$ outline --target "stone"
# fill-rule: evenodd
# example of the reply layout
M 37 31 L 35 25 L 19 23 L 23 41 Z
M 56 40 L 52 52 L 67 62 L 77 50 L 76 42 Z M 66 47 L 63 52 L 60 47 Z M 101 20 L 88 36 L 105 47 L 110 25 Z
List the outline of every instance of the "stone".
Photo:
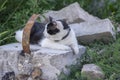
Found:
M 65 19 L 68 23 L 77 23 L 86 21 L 87 22 L 92 22 L 100 19 L 91 15 L 80 7 L 79 3 L 75 2 L 76 3 L 71 4 L 68 6 L 58 11 L 49 11 L 43 14 L 44 15 L 40 17 L 41 21 L 44 22 L 45 22 L 45 18 L 48 18 L 49 16 L 53 17 L 53 19 L 57 20 L 61 19 Z
M 120 25 L 118 25 L 117 29 L 117 33 L 120 33 Z
M 78 61 L 75 59 L 80 58 L 81 54 L 83 54 L 85 52 L 86 48 L 83 46 L 79 46 L 80 53 L 76 55 L 74 55 L 72 51 L 64 51 L 51 49 L 45 48 L 43 48 L 39 46 L 35 45 L 31 45 L 30 47 L 32 52 L 31 55 L 26 55 L 25 57 L 20 55 L 19 55 L 22 49 L 22 47 L 20 43 L 12 43 L 14 44 L 9 44 L 1 46 L 0 47 L 0 71 L 1 69 L 0 74 L 0 80 L 1 80 L 1 78 L 8 72 L 12 72 L 13 70 L 16 76 L 19 75 L 24 75 L 22 76 L 18 76 L 19 78 L 23 77 L 21 78 L 28 78 L 28 77 L 31 73 L 33 69 L 34 71 L 34 67 L 37 67 L 41 69 L 42 70 L 42 74 L 41 79 L 50 80 L 58 80 L 57 77 L 57 75 L 59 75 L 61 71 L 65 72 L 66 74 L 70 71 L 65 67 L 68 66 L 69 66 L 76 63 Z M 23 76 L 26 75 L 27 75 L 27 77 Z M 30 80 L 31 80 L 30 76 L 29 79 Z
M 79 42 L 86 44 L 86 43 L 90 43 L 96 40 L 99 41 L 101 40 L 102 41 L 106 43 L 107 43 L 115 39 L 115 31 L 114 27 L 109 19 L 102 19 L 104 20 L 100 20 L 93 22 L 85 22 L 72 24 L 68 25 L 75 31 L 75 33 Z
M 15 80 L 15 73 L 13 72 L 7 72 L 2 78 L 2 80 Z
M 85 66 L 84 64 L 81 72 L 81 76 L 84 77 L 88 78 L 86 79 L 89 80 L 103 80 L 105 76 L 103 72 L 100 67 L 94 64 L 85 64 Z
M 14 80 L 28 80 L 30 76 L 31 75 L 25 74 L 20 74 L 15 77 L 16 79 Z
M 31 73 L 32 80 L 33 79 L 35 79 L 40 80 L 42 73 L 42 69 L 41 71 L 40 67 L 34 67 L 34 68 Z

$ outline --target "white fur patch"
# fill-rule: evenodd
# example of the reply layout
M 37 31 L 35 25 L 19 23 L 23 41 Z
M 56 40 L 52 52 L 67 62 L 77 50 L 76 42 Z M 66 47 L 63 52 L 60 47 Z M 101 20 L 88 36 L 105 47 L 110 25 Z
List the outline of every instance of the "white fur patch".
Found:
M 15 39 L 19 42 L 23 43 L 22 42 L 22 40 L 23 30 L 20 30 L 16 31 Z
M 72 49 L 75 54 L 78 54 L 79 52 L 78 44 L 76 38 L 74 31 L 73 32 L 72 28 L 68 36 L 64 39 L 57 42 L 54 41 L 55 38 L 54 37 L 64 36 L 64 33 L 63 35 L 59 34 L 58 35 L 54 35 L 53 39 L 51 38 L 46 38 L 42 40 L 39 44 L 43 47 L 55 49 L 64 50 L 68 50 Z

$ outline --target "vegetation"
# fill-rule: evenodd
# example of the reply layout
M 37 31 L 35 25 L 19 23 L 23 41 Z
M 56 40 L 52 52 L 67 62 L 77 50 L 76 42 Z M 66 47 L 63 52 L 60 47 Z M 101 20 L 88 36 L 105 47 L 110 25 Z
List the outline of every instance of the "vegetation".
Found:
M 29 18 L 33 13 L 40 14 L 41 14 L 47 10 L 51 10 L 50 9 L 54 10 L 58 10 L 70 4 L 71 3 L 76 2 L 76 1 L 80 3 L 81 7 L 82 7 L 87 11 L 92 14 L 101 18 L 111 17 L 112 15 L 112 19 L 119 22 L 120 14 L 120 10 L 119 5 L 120 7 L 120 2 L 119 0 L 115 0 L 117 2 L 114 2 L 114 0 L 106 0 L 104 2 L 101 0 L 97 0 L 97 3 L 96 0 L 63 0 L 65 1 L 59 0 L 11 0 L 0 0 L 0 17 L 1 15 L 0 22 L 0 45 L 6 44 L 11 42 L 15 41 L 14 38 L 14 32 L 18 29 L 24 27 L 25 24 Z
M 117 39 L 114 43 L 104 44 L 100 42 L 98 42 L 100 43 L 96 42 L 93 44 L 89 44 L 91 45 L 87 46 L 87 52 L 81 56 L 81 57 L 78 61 L 77 65 L 74 65 L 69 67 L 71 71 L 70 74 L 71 75 L 66 75 L 63 73 L 59 76 L 60 80 L 86 80 L 86 78 L 82 78 L 81 76 L 81 72 L 80 72 L 84 64 L 94 63 L 95 64 L 101 67 L 103 70 L 105 74 L 105 80 L 120 80 L 120 61 L 119 63 L 120 57 L 119 58 L 120 54 L 120 38 L 117 38 Z
M 15 31 L 19 29 L 24 27 L 25 24 L 29 18 L 33 13 L 40 14 L 44 13 L 46 10 L 50 10 L 50 9 L 54 10 L 58 10 L 72 3 L 77 1 L 85 10 L 94 15 L 99 17 L 100 18 L 109 18 L 113 21 L 115 26 L 119 23 L 120 19 L 120 0 L 0 0 L 0 45 L 6 44 L 8 43 L 15 42 L 14 35 Z M 68 67 L 72 70 L 71 71 L 70 75 L 66 75 L 63 73 L 59 76 L 60 80 L 86 80 L 86 79 L 81 77 L 81 75 L 80 71 L 83 65 L 83 64 L 90 63 L 94 63 L 98 65 L 102 68 L 106 75 L 105 80 L 120 80 L 120 57 L 119 59 L 120 53 L 120 40 L 119 35 L 117 35 L 117 39 L 113 43 L 105 44 L 101 42 L 97 42 L 87 45 L 87 52 L 83 55 L 82 56 L 80 60 L 78 60 L 78 64 Z

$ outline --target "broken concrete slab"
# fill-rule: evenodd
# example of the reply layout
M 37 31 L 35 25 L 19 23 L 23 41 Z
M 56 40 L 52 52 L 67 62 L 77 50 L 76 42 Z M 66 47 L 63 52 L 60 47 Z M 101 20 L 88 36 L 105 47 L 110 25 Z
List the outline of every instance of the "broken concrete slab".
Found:
M 44 17 L 41 16 L 40 18 L 42 22 L 44 22 L 46 17 L 47 19 L 49 16 L 54 17 L 52 18 L 56 20 L 63 19 L 67 20 L 68 23 L 77 23 L 86 21 L 87 22 L 92 22 L 100 19 L 98 19 L 98 18 L 91 15 L 80 7 L 79 3 L 76 2 L 58 11 L 49 11 L 43 14 Z
M 64 71 L 66 73 L 70 71 L 68 70 L 67 70 L 65 66 L 69 66 L 76 63 L 77 62 L 76 59 L 79 58 L 80 58 L 81 54 L 83 54 L 85 52 L 86 48 L 83 46 L 79 46 L 80 53 L 76 55 L 73 54 L 72 51 L 66 51 L 56 50 L 45 48 L 41 48 L 40 46 L 32 45 L 31 46 L 32 51 L 31 56 L 28 56 L 28 55 L 25 57 L 19 55 L 20 51 L 21 53 L 22 47 L 20 43 L 14 43 L 12 44 L 11 44 L 0 46 L 0 66 L 1 64 L 0 69 L 0 79 L 3 77 L 6 72 L 10 72 L 14 71 L 15 73 L 15 75 L 24 74 L 29 75 L 31 71 L 35 66 L 36 68 L 36 66 L 41 68 L 43 73 L 42 78 L 42 79 L 49 80 L 57 80 L 57 75 L 59 75 L 61 71 Z
M 84 44 L 89 43 L 90 43 L 96 40 L 99 41 L 101 40 L 107 43 L 114 39 L 115 39 L 115 31 L 114 27 L 109 19 L 103 19 L 105 20 L 101 20 L 93 22 L 89 22 L 77 23 L 69 25 L 70 27 L 74 29 L 75 32 L 79 42 L 86 43 Z
M 98 66 L 94 64 L 85 64 L 85 66 L 84 64 L 81 72 L 81 76 L 84 77 L 88 78 L 86 79 L 89 80 L 103 80 L 105 76 L 101 68 Z

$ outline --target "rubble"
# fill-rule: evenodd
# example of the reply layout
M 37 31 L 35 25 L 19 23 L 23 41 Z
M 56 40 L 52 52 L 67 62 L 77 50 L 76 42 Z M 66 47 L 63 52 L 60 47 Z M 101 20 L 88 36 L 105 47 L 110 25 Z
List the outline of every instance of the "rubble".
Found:
M 53 17 L 53 19 L 57 20 L 61 19 L 65 19 L 69 24 L 72 23 L 88 22 L 91 22 L 99 20 L 100 19 L 91 15 L 80 7 L 79 3 L 75 2 L 76 3 L 71 4 L 68 6 L 58 11 L 49 11 L 43 14 L 44 17 L 41 16 L 40 19 L 42 22 L 45 22 L 45 18 L 48 18 L 49 16 Z
M 57 80 L 57 75 L 59 75 L 61 71 L 64 71 L 66 74 L 70 71 L 68 70 L 67 70 L 65 66 L 69 66 L 76 63 L 78 61 L 75 59 L 80 58 L 81 54 L 83 54 L 85 52 L 86 48 L 83 46 L 79 46 L 80 53 L 76 55 L 74 55 L 72 51 L 66 51 L 56 50 L 45 48 L 43 48 L 39 46 L 35 45 L 31 45 L 31 48 L 32 52 L 30 57 L 30 55 L 25 57 L 20 55 L 19 55 L 22 49 L 22 47 L 20 43 L 12 43 L 14 44 L 3 45 L 5 46 L 0 46 L 0 59 L 1 57 L 0 62 L 1 62 L 0 65 L 1 65 L 0 68 L 1 69 L 0 72 L 0 77 L 1 79 L 3 75 L 4 76 L 7 72 L 11 72 L 14 71 L 15 75 L 24 74 L 29 75 L 35 66 L 36 67 L 40 67 L 40 69 L 41 69 L 43 73 L 41 77 L 42 79 L 49 80 L 55 80 L 53 79 Z
M 83 65 L 83 67 L 81 73 L 82 77 L 86 77 L 87 79 L 88 80 L 103 80 L 105 76 L 103 72 L 100 67 L 94 64 L 87 64 Z
M 70 27 L 73 28 L 73 29 L 75 32 L 79 42 L 83 43 L 87 44 L 85 43 L 90 43 L 96 40 L 98 41 L 102 41 L 101 40 L 107 43 L 117 38 L 115 36 L 115 31 L 114 27 L 109 19 L 103 19 L 105 20 L 101 20 L 93 22 L 84 22 L 80 23 L 70 24 Z

